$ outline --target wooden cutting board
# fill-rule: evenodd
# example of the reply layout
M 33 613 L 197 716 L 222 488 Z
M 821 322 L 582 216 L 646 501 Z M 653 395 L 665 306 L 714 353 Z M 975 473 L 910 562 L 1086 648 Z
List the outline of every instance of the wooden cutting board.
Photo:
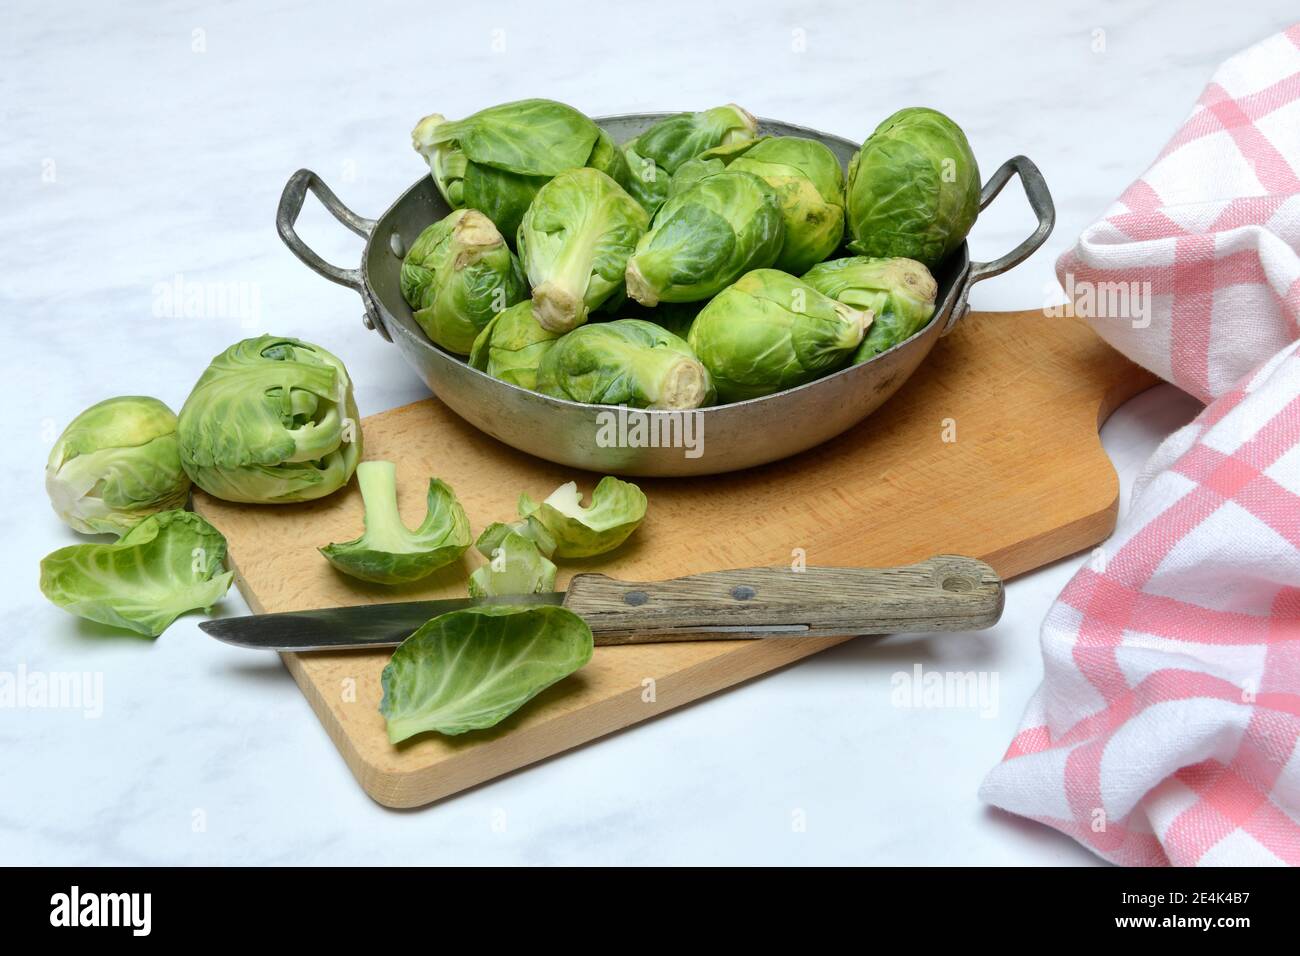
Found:
M 598 570 L 626 580 L 652 580 L 732 567 L 789 565 L 876 566 L 907 563 L 941 552 L 982 557 L 1006 579 L 1099 543 L 1113 528 L 1118 500 L 1118 480 L 1098 441 L 1098 426 L 1116 406 L 1156 381 L 1105 345 L 1079 321 L 1033 312 L 972 314 L 936 347 L 925 364 L 892 400 L 848 434 L 797 457 L 737 474 L 691 479 L 636 479 L 651 501 L 647 520 L 629 542 L 610 556 L 561 565 L 559 587 L 576 571 Z M 496 728 L 452 738 L 431 734 L 391 747 L 378 708 L 387 651 L 284 655 L 285 663 L 366 792 L 384 806 L 410 807 L 428 803 L 833 646 L 845 637 L 603 647 L 581 672 L 550 688 Z M 336 573 L 316 551 L 318 545 L 355 538 L 361 531 L 362 505 L 355 484 L 321 502 L 275 507 L 230 504 L 196 493 L 196 509 L 227 535 L 237 584 L 255 613 L 396 600 L 464 596 L 466 575 L 481 560 L 475 552 L 424 582 L 397 589 L 361 584 Z M 366 457 L 397 462 L 400 510 L 412 527 L 422 519 L 427 478 L 438 476 L 454 487 L 477 532 L 492 520 L 511 520 L 521 490 L 538 499 L 572 478 L 587 492 L 597 477 L 531 458 L 482 434 L 431 399 L 369 417 L 363 422 Z

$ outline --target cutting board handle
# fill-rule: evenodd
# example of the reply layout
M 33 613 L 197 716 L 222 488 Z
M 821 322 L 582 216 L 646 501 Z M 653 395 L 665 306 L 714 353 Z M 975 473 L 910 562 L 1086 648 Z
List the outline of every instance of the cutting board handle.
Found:
M 1003 583 L 988 564 L 969 557 L 942 555 L 915 564 L 889 568 L 758 568 L 709 572 L 658 582 L 625 582 L 595 573 L 578 574 L 570 582 L 564 604 L 589 622 L 598 644 L 630 644 L 664 640 L 666 635 L 679 635 L 681 640 L 746 638 L 739 628 L 768 633 L 788 633 L 793 637 L 985 629 L 998 621 L 1003 607 Z

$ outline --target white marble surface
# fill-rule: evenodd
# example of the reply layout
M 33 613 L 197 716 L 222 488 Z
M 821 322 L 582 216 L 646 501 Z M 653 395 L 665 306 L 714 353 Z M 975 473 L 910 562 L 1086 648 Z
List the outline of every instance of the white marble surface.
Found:
M 1036 159 L 1056 194 L 1060 225 L 1044 253 L 974 292 L 976 308 L 1035 308 L 1052 288 L 1053 257 L 1137 174 L 1183 117 L 1218 60 L 1288 22 L 1293 2 L 1163 4 L 1002 2 L 640 3 L 590 16 L 590 4 L 283 3 L 119 4 L 9 2 L 0 44 L 0 353 L 9 400 L 3 466 L 0 670 L 102 673 L 103 715 L 91 720 L 74 710 L 0 709 L 0 862 L 93 863 L 705 863 L 1090 863 L 1095 858 L 1062 836 L 982 808 L 975 793 L 983 774 L 1000 756 L 1041 673 L 1036 625 L 1079 559 L 1068 560 L 1011 584 L 1005 620 L 990 633 L 856 643 L 418 812 L 388 812 L 364 797 L 280 664 L 214 643 L 187 617 L 155 642 L 106 637 L 45 603 L 36 589 L 38 557 L 76 539 L 45 506 L 41 470 L 52 438 L 79 409 L 112 394 L 149 392 L 178 408 L 208 358 L 238 338 L 266 330 L 318 340 L 346 358 L 365 414 L 423 395 L 395 350 L 361 327 L 356 297 L 309 274 L 277 240 L 271 214 L 286 176 L 301 165 L 317 169 L 360 214 L 375 215 L 422 171 L 407 142 L 414 119 L 435 109 L 452 116 L 523 95 L 553 96 L 593 113 L 703 107 L 734 99 L 754 111 L 859 138 L 897 106 L 933 104 L 962 122 L 987 172 L 1018 151 Z M 923 667 L 998 674 L 997 715 L 891 707 L 890 676 Z M 1127 487 L 1158 438 L 1192 415 L 1194 405 L 1166 387 L 1129 403 L 1103 433 Z M 244 283 L 247 308 L 216 315 L 159 316 L 159 284 Z M 1030 216 L 1014 186 L 976 225 L 975 256 L 998 256 L 1030 230 Z M 310 203 L 302 231 L 330 259 L 352 266 L 359 244 Z

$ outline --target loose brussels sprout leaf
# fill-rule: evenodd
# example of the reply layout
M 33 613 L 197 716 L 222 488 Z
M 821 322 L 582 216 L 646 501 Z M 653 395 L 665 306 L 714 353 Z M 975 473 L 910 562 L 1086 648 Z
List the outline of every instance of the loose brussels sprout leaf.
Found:
M 633 179 L 628 191 L 653 215 L 668 196 L 672 175 L 685 163 L 701 153 L 712 148 L 750 140 L 757 136 L 757 120 L 740 106 L 730 104 L 700 112 L 678 114 L 659 121 L 623 147 Z
M 872 320 L 871 314 L 836 301 L 798 279 L 773 269 L 754 270 L 712 300 L 693 322 L 688 342 L 709 370 L 722 401 L 739 401 L 758 397 L 810 382 L 849 363 Z
M 908 257 L 933 269 L 961 244 L 978 216 L 981 185 L 977 163 L 963 131 L 949 118 L 933 109 L 907 108 L 894 114 L 879 125 L 850 163 L 846 192 L 846 208 L 852 251 L 871 257 Z
M 662 206 L 628 262 L 626 273 L 627 294 L 643 305 L 654 306 L 661 302 L 698 302 L 711 297 L 748 271 L 773 265 L 784 241 L 780 199 L 770 186 L 752 173 L 727 170 L 703 179 L 679 193 L 673 194 Z
M 591 495 L 591 505 L 583 506 L 575 481 L 562 485 L 538 505 L 526 494 L 520 496 L 518 509 L 521 517 L 535 517 L 550 533 L 556 542 L 555 555 L 561 558 L 582 558 L 603 554 L 621 545 L 642 522 L 648 507 L 647 498 L 637 485 L 606 475 L 596 486 Z
M 428 730 L 453 735 L 494 726 L 543 690 L 586 665 L 593 653 L 593 638 L 589 626 L 575 613 L 558 606 L 521 607 L 490 605 L 446 613 L 424 624 L 396 649 L 381 678 L 383 694 L 380 710 L 386 720 L 389 740 L 394 744 Z
M 361 428 L 350 379 L 342 362 L 323 348 L 303 341 L 267 335 L 241 341 L 213 359 L 182 408 L 177 424 L 181 464 L 194 483 L 210 494 L 228 501 L 259 503 L 295 502 L 320 498 L 342 487 L 350 478 L 362 451 Z
M 151 637 L 159 636 L 181 613 L 200 608 L 207 609 L 227 592 L 233 574 L 220 571 L 226 552 L 226 539 L 198 514 L 173 509 L 148 516 L 116 542 L 79 544 L 59 549 L 42 559 L 40 585 L 43 594 L 52 602 L 77 616 Z
M 554 591 L 557 567 L 542 552 L 535 540 L 513 531 L 507 531 L 487 556 L 490 562 L 475 569 L 468 580 L 468 590 L 471 598 L 540 593 Z
M 589 311 L 600 306 L 622 287 L 627 261 L 650 221 L 644 209 L 609 176 L 595 169 L 587 168 L 563 171 L 540 189 L 526 213 L 518 233 L 517 244 L 532 292 L 534 318 L 548 331 L 562 333 L 586 322 Z
M 731 163 L 730 169 L 748 171 L 760 177 L 775 190 L 780 200 L 784 227 L 782 247 L 773 267 L 797 276 L 838 249 L 844 233 L 843 174 L 838 160 L 827 146 L 814 140 L 798 137 L 772 137 L 758 142 Z
M 907 339 L 926 325 L 934 313 L 937 294 L 937 283 L 927 268 L 917 261 L 905 258 L 877 259 L 862 257 L 848 257 L 817 264 L 803 276 L 803 280 L 818 291 L 848 305 L 872 312 L 874 319 L 854 357 L 855 363 L 864 361 Z
M 484 529 L 475 543 L 475 548 L 485 557 L 490 559 L 502 544 L 508 534 L 517 534 L 532 541 L 543 556 L 550 559 L 554 554 L 557 545 L 555 539 L 541 522 L 532 514 L 517 521 L 508 523 L 494 522 Z
M 164 403 L 151 397 L 127 396 L 109 399 L 92 406 L 74 418 L 56 442 L 47 461 L 45 477 L 47 492 L 56 513 L 74 530 L 84 533 L 125 533 L 150 514 L 185 507 L 191 483 L 181 466 L 176 435 L 176 416 Z
M 490 219 L 476 209 L 460 209 L 423 230 L 404 259 L 400 275 L 401 291 L 420 326 L 434 343 L 456 354 L 468 354 L 478 334 L 494 315 L 528 296 L 521 267 Z
M 470 547 L 471 533 L 468 518 L 451 488 L 439 479 L 430 479 L 426 498 L 427 507 L 425 520 L 413 532 L 403 524 L 397 505 L 395 464 L 387 461 L 368 461 L 359 464 L 356 473 L 364 504 L 364 532 L 360 538 L 344 543 L 333 543 L 318 550 L 339 571 L 364 581 L 393 585 L 415 581 L 458 559 Z
M 526 299 L 494 317 L 476 338 L 469 357 L 469 365 L 494 377 L 529 390 L 535 390 L 538 366 L 545 355 L 560 337 L 559 333 L 547 331 L 534 318 L 532 300 Z
M 471 207 L 486 214 L 504 235 L 513 238 L 525 211 L 542 184 L 563 170 L 586 165 L 598 144 L 600 131 L 592 121 L 573 108 L 551 100 L 529 99 L 491 107 L 459 121 L 449 121 L 439 113 L 423 118 L 412 133 L 413 147 L 427 159 L 434 181 L 452 208 Z M 611 164 L 603 149 L 593 158 Z
M 633 318 L 585 325 L 559 339 L 543 357 L 537 371 L 536 390 L 544 394 L 583 403 L 662 409 L 693 409 L 711 403 L 715 394 L 708 373 L 684 340 L 649 322 Z

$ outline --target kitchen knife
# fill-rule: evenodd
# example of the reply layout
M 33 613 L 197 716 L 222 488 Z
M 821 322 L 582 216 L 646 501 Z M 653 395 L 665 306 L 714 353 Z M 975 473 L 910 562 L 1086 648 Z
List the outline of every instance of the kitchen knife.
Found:
M 267 614 L 203 621 L 199 626 L 210 635 L 236 646 L 285 652 L 327 651 L 395 646 L 427 621 L 447 612 L 485 604 L 561 605 L 581 616 L 591 627 L 597 646 L 681 641 L 805 637 L 985 629 L 999 620 L 1004 598 L 1001 580 L 988 564 L 968 557 L 941 555 L 916 564 L 889 568 L 760 568 L 707 572 L 659 582 L 625 582 L 592 572 L 574 575 L 567 591 L 506 597 L 387 603 Z

